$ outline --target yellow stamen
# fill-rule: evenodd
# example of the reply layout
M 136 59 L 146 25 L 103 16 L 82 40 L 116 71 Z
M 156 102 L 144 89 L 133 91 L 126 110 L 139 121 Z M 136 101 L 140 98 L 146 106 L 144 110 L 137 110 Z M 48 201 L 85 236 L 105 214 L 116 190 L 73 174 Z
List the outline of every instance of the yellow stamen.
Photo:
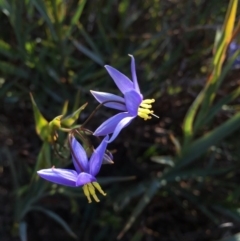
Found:
M 146 99 L 142 101 L 139 108 L 138 109 L 138 116 L 144 119 L 145 121 L 152 118 L 151 115 L 156 117 L 159 118 L 158 116 L 154 114 L 153 110 L 151 110 L 152 106 L 151 103 L 155 102 L 155 100 L 153 99 Z
M 104 196 L 108 195 L 102 190 L 100 185 L 98 184 L 100 183 L 94 182 L 92 183 L 95 188 Z
M 145 104 L 150 104 L 155 102 L 155 99 L 146 99 L 141 102 Z
M 96 182 L 91 182 L 93 183 L 88 183 L 83 186 L 83 190 L 85 195 L 87 198 L 89 203 L 91 203 L 92 202 L 91 197 L 92 196 L 96 202 L 100 202 L 100 201 L 97 196 L 95 190 L 95 188 L 104 196 L 108 195 L 102 190 L 100 185 Z
M 94 185 L 93 187 L 92 183 L 88 183 L 88 185 L 87 183 L 88 189 L 91 195 L 92 195 L 96 202 L 100 202 L 100 201 L 96 195 Z
M 140 112 L 146 114 L 152 114 L 153 112 L 153 111 L 149 109 L 145 109 L 140 107 L 138 108 L 138 112 Z
M 138 116 L 144 119 L 145 121 L 152 118 L 152 117 L 147 115 L 147 114 L 142 113 L 138 113 Z
M 91 201 L 90 192 L 89 192 L 87 184 L 83 186 L 83 189 L 84 193 L 88 200 L 88 204 L 89 203 L 93 202 Z
M 140 106 L 144 108 L 148 109 L 152 108 L 152 105 L 147 104 L 143 103 L 141 103 Z

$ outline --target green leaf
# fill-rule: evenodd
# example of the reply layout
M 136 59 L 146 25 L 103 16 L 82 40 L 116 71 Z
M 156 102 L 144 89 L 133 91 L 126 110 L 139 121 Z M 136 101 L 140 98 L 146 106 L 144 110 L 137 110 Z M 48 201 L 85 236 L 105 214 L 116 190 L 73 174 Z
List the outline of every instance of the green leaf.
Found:
M 193 161 L 204 153 L 207 149 L 213 145 L 214 145 L 224 138 L 229 135 L 240 127 L 240 113 L 237 113 L 232 117 L 221 125 L 205 135 L 194 142 L 190 145 L 188 147 L 181 155 L 177 160 L 178 164 L 176 164 L 176 166 L 181 167 L 185 166 Z
M 0 69 L 1 73 L 8 75 L 8 74 L 11 75 L 27 79 L 28 77 L 29 79 L 29 75 L 28 72 L 23 69 L 25 68 L 17 67 L 14 65 L 8 62 L 2 61 L 0 61 Z
M 79 0 L 77 8 L 74 15 L 73 16 L 71 20 L 71 25 L 75 25 L 79 20 L 83 11 L 85 5 L 87 1 L 88 0 Z
M 76 9 L 74 14 L 71 20 L 71 23 L 69 28 L 66 34 L 67 37 L 71 35 L 69 34 L 71 34 L 74 27 L 78 22 L 79 21 L 82 14 L 84 8 L 87 1 L 88 0 L 79 0 L 78 3 L 77 9 Z
M 216 104 L 212 106 L 212 108 L 208 111 L 208 115 L 201 121 L 201 126 L 203 126 L 209 123 L 216 115 L 222 108 L 225 105 L 234 100 L 238 97 L 240 96 L 240 87 L 239 87 L 236 89 L 231 93 L 227 95 L 216 103 Z
M 69 102 L 67 101 L 65 101 L 63 106 L 62 110 L 61 114 L 62 112 L 62 116 L 66 115 L 68 108 L 68 106 Z
M 77 49 L 88 57 L 92 60 L 98 64 L 102 66 L 104 66 L 104 62 L 99 55 L 98 55 L 84 46 L 82 44 L 75 40 L 72 41 L 74 45 Z
M 52 167 L 51 166 L 51 147 L 49 143 L 49 142 L 44 141 L 46 142 L 43 142 L 42 146 L 37 158 L 37 162 L 36 162 L 33 174 L 32 179 L 35 179 L 37 177 L 36 172 L 41 169 L 48 168 Z
M 219 220 L 214 215 L 209 209 L 209 208 L 205 207 L 207 206 L 205 205 L 194 195 L 188 191 L 183 188 L 178 188 L 178 189 L 184 197 L 188 199 L 191 202 L 204 214 L 209 218 L 216 224 L 218 224 Z
M 151 157 L 151 159 L 152 161 L 157 163 L 160 164 L 167 165 L 173 167 L 174 165 L 173 158 L 170 156 L 155 156 Z
M 13 60 L 16 60 L 18 58 L 18 54 L 13 51 L 11 46 L 8 43 L 4 42 L 1 38 L 0 40 L 0 53 L 9 58 Z
M 214 210 L 219 212 L 220 213 L 226 215 L 224 216 L 228 216 L 235 220 L 235 221 L 240 222 L 240 212 L 239 208 L 237 209 L 233 209 L 227 208 L 223 206 L 217 205 L 215 205 L 211 207 L 214 209 Z
M 240 51 L 236 51 L 234 54 L 227 63 L 227 64 L 222 70 L 220 75 L 212 78 L 211 83 L 212 84 L 206 85 L 206 87 L 204 90 L 204 96 L 201 108 L 197 116 L 194 126 L 194 131 L 198 130 L 198 128 L 204 125 L 206 118 L 208 118 L 208 115 L 211 115 L 210 108 L 211 105 L 218 90 L 220 86 L 230 69 L 231 69 L 234 62 L 238 55 L 239 55 Z
M 50 18 L 48 15 L 44 1 L 40 0 L 32 0 L 32 2 L 37 9 L 40 13 L 44 19 L 47 23 L 54 39 L 55 40 L 57 40 L 57 37 L 54 27 Z
M 74 103 L 73 110 L 72 109 L 73 112 L 77 110 L 80 104 L 81 99 L 80 96 L 80 90 L 78 90 L 76 95 Z
M 222 35 L 220 40 L 219 41 L 218 47 L 217 47 L 215 56 L 213 61 L 215 66 L 214 71 L 217 75 L 220 74 L 221 68 L 225 57 L 225 53 L 228 45 L 229 44 L 231 39 L 235 21 L 237 8 L 238 2 L 238 0 L 231 0 L 229 3 L 227 12 L 224 23 L 222 31 Z
M 77 237 L 75 233 L 73 232 L 69 226 L 60 216 L 53 212 L 45 208 L 44 208 L 37 206 L 32 206 L 31 210 L 38 211 L 39 211 L 43 213 L 51 218 L 63 227 L 64 230 L 72 237 L 76 239 L 77 239 Z
M 216 241 L 240 241 L 240 233 L 238 233 L 234 235 L 229 237 L 218 240 Z
M 187 145 L 188 146 L 191 139 L 194 133 L 193 132 L 193 122 L 196 115 L 198 109 L 200 105 L 203 100 L 204 96 L 204 90 L 202 90 L 194 101 L 193 103 L 188 110 L 188 111 L 185 117 L 183 126 L 184 138 L 184 142 L 183 149 L 185 149 Z
M 139 201 L 137 205 L 134 209 L 127 222 L 123 229 L 119 234 L 117 238 L 117 239 L 121 239 L 124 235 L 131 227 L 137 218 L 141 213 L 143 210 L 152 199 L 158 190 L 161 186 L 158 180 L 153 180 L 147 188 L 147 189 L 143 196 Z

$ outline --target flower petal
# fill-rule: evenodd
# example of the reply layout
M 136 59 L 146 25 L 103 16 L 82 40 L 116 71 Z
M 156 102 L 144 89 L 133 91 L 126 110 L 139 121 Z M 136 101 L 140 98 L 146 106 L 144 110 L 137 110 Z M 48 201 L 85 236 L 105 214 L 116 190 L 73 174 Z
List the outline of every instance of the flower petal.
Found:
M 104 156 L 107 145 L 107 142 L 109 138 L 108 134 L 102 141 L 98 147 L 94 151 L 90 159 L 89 164 L 89 173 L 94 176 L 98 173 L 101 167 L 103 160 L 103 156 Z
M 99 103 L 102 103 L 106 101 L 113 101 L 105 104 L 103 105 L 110 108 L 118 109 L 119 110 L 126 111 L 127 109 L 126 107 L 124 98 L 121 97 L 110 93 L 94 91 L 90 90 L 91 93 Z M 119 103 L 118 104 L 117 102 L 122 102 L 124 104 Z M 114 101 L 117 101 L 116 103 Z
M 97 179 L 93 176 L 87 173 L 83 172 L 79 174 L 77 178 L 76 185 L 77 186 L 81 186 L 91 182 L 95 182 L 96 180 Z
M 72 152 L 72 157 L 74 166 L 78 173 L 83 172 L 88 172 L 89 170 L 89 165 L 87 156 L 85 151 L 78 141 L 77 141 L 75 137 L 73 137 L 71 142 Z
M 97 128 L 93 134 L 93 135 L 98 136 L 104 136 L 113 133 L 117 125 L 120 121 L 126 117 L 130 116 L 128 112 L 122 112 L 124 113 L 120 113 L 108 119 L 104 122 Z
M 114 164 L 113 160 L 113 156 L 111 152 L 107 150 L 104 154 L 103 159 L 102 165 L 103 164 Z
M 128 92 L 126 92 L 125 95 L 124 94 L 126 104 L 129 114 L 133 116 L 137 116 L 138 112 L 138 108 L 142 101 L 142 95 L 137 92 L 134 90 Z
M 133 56 L 129 54 L 129 55 L 131 58 L 131 69 L 132 77 L 134 88 L 139 94 L 140 92 L 140 91 L 137 79 L 136 72 L 135 64 L 135 60 Z
M 51 182 L 62 185 L 67 186 L 75 187 L 78 175 L 76 171 L 74 170 L 65 169 L 55 168 L 51 168 L 47 169 L 44 169 L 37 171 L 38 175 L 43 178 Z
M 105 67 L 109 74 L 112 78 L 119 89 L 123 94 L 126 92 L 131 90 L 134 89 L 133 82 L 126 76 L 114 68 L 110 66 L 106 65 L 105 66 Z
M 119 122 L 114 131 L 109 141 L 107 142 L 109 143 L 113 141 L 118 135 L 121 130 L 129 124 L 130 124 L 130 122 L 136 117 L 129 116 L 127 117 L 126 117 Z

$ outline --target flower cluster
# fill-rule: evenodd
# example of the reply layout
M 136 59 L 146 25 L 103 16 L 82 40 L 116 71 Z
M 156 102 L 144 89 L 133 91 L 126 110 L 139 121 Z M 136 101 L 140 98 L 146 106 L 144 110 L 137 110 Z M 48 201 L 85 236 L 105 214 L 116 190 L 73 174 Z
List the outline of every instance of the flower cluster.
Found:
M 95 191 L 96 190 L 105 196 L 106 195 L 97 181 L 96 177 L 103 163 L 112 163 L 112 154 L 106 150 L 107 144 L 115 140 L 115 139 L 123 128 L 130 124 L 132 120 L 138 116 L 146 120 L 151 119 L 153 116 L 158 117 L 153 112 L 151 104 L 156 100 L 152 99 L 144 99 L 140 91 L 137 79 L 135 65 L 135 61 L 133 56 L 129 55 L 131 58 L 131 65 L 132 81 L 126 76 L 113 67 L 106 65 L 105 68 L 123 95 L 122 97 L 110 93 L 94 91 L 90 92 L 101 105 L 122 111 L 108 119 L 97 128 L 93 134 L 95 136 L 105 136 L 97 148 L 92 150 L 91 157 L 77 140 L 71 131 L 69 135 L 69 146 L 75 170 L 57 168 L 53 167 L 48 169 L 43 169 L 37 172 L 39 176 L 51 182 L 66 186 L 75 187 L 82 186 L 84 193 L 87 198 L 89 203 L 91 202 L 91 195 L 97 203 L 99 200 Z

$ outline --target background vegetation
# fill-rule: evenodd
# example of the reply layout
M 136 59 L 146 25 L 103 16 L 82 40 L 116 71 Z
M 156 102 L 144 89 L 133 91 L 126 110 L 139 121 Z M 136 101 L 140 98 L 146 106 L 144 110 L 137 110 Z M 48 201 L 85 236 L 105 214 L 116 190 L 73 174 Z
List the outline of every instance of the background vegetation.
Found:
M 179 240 L 216 240 L 233 241 L 239 239 L 240 208 L 239 167 L 240 125 L 239 70 L 231 67 L 239 52 L 232 57 L 227 53 L 228 44 L 237 40 L 239 30 L 237 1 L 201 0 L 151 0 L 147 1 L 87 0 L 0 0 L 0 20 L 1 24 L 0 43 L 0 231 L 1 241 L 18 240 L 24 241 L 61 240 L 127 240 L 131 241 L 150 240 L 172 241 Z M 114 152 L 114 165 L 103 165 L 98 179 L 108 195 L 98 203 L 88 204 L 81 188 L 73 189 L 61 187 L 36 178 L 36 170 L 45 166 L 72 167 L 69 155 L 63 160 L 56 155 L 48 141 L 36 134 L 32 104 L 29 95 L 31 91 L 43 116 L 49 121 L 63 113 L 71 113 L 88 101 L 88 105 L 81 113 L 77 123 L 82 123 L 91 113 L 97 104 L 89 92 L 90 89 L 119 93 L 103 66 L 108 63 L 130 77 L 130 59 L 127 54 L 134 54 L 136 61 L 139 84 L 145 97 L 155 98 L 154 109 L 159 118 L 146 122 L 137 118 L 108 148 Z M 106 108 L 102 108 L 88 124 L 88 128 L 92 130 L 113 113 Z

